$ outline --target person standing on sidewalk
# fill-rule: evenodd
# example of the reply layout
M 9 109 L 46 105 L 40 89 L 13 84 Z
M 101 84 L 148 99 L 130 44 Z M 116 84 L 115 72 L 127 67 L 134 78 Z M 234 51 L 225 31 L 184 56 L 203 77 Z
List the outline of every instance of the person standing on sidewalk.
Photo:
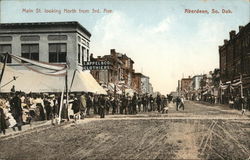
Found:
M 148 101 L 149 103 L 148 96 L 145 94 L 144 93 L 142 100 L 143 108 L 143 112 L 148 112 Z
M 234 100 L 233 96 L 230 96 L 229 101 L 229 107 L 233 109 L 234 107 Z
M 180 109 L 182 107 L 184 111 L 184 99 L 183 95 L 180 99 Z
M 124 95 L 123 95 L 121 99 L 121 103 L 120 114 L 124 114 L 122 113 L 127 114 L 128 98 Z
M 131 101 L 132 105 L 132 114 L 137 114 L 137 108 L 136 107 L 138 103 L 137 96 L 135 92 L 132 98 L 132 103 Z
M 247 100 L 248 102 L 247 97 L 242 97 L 242 114 L 245 114 L 246 110 L 248 106 L 247 107 L 248 103 Z
M 79 99 L 80 105 L 79 103 L 80 107 L 80 115 L 83 120 L 86 114 L 86 98 L 84 93 L 83 92 Z
M 99 98 L 99 102 L 98 100 L 99 104 L 98 107 L 99 105 L 99 110 L 100 118 L 105 118 L 105 108 L 106 102 L 104 94 L 103 96 L 102 94 Z
M 90 115 L 90 109 L 92 108 L 93 104 L 92 100 L 91 93 L 89 93 L 87 94 L 86 105 L 87 109 L 86 114 L 89 115 Z
M 94 113 L 95 114 L 99 114 L 98 109 L 98 95 L 94 95 L 93 103 Z
M 158 113 L 159 112 L 161 111 L 161 105 L 162 101 L 160 95 L 158 93 L 156 100 Z
M 142 100 L 141 95 L 138 95 L 138 112 L 141 112 L 141 108 Z
M 179 109 L 179 107 L 181 100 L 179 96 L 177 96 L 176 99 L 176 111 L 180 110 Z
M 74 115 L 74 121 L 76 122 L 77 119 L 80 119 L 80 111 L 79 102 L 77 98 L 75 96 L 73 103 L 72 104 L 72 108 Z
M 4 113 L 4 109 L 3 111 L 2 106 L 0 106 L 0 133 L 3 133 L 5 136 L 5 131 L 7 128 L 6 121 L 6 117 Z
M 22 117 L 22 113 L 21 100 L 19 96 L 19 92 L 15 92 L 15 96 L 10 100 L 10 109 L 13 116 L 17 123 L 17 127 L 20 132 L 22 129 L 22 122 L 23 124 Z M 14 132 L 15 130 L 15 125 L 13 128 Z
M 117 97 L 118 96 L 113 97 L 111 101 L 112 107 L 112 114 L 118 113 L 117 112 L 118 106 L 118 102 Z
M 163 97 L 162 100 L 162 106 L 163 104 L 162 109 L 162 113 L 165 114 L 163 113 L 168 113 L 168 101 L 167 97 Z
M 150 95 L 149 100 L 149 105 L 150 103 L 149 107 L 150 105 L 149 110 L 150 112 L 154 110 L 154 99 L 152 95 Z

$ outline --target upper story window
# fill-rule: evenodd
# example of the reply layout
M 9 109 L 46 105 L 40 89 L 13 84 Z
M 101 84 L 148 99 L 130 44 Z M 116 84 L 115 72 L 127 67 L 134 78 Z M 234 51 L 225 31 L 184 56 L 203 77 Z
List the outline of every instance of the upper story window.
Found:
M 67 48 L 66 43 L 54 43 L 56 44 L 52 43 L 54 44 L 49 44 L 49 62 L 55 63 L 60 62 L 66 62 Z
M 87 48 L 87 61 L 89 61 L 89 50 Z
M 78 64 L 82 63 L 81 62 L 81 46 L 82 45 L 78 44 Z
M 36 35 L 28 35 L 24 36 L 21 36 L 20 39 L 22 41 L 39 41 L 40 40 L 40 36 Z
M 83 57 L 87 56 L 85 54 L 85 47 L 82 46 L 82 65 L 84 65 L 84 62 L 85 58 Z
M 11 44 L 1 44 L 0 47 L 0 62 L 4 62 L 5 57 L 5 53 L 11 53 Z M 11 58 L 12 57 L 8 56 L 7 63 L 11 63 Z
M 67 35 L 48 35 L 47 39 L 52 41 L 55 40 L 67 40 L 68 39 Z
M 13 37 L 12 39 L 12 36 L 0 36 L 0 41 L 4 41 L 2 42 L 8 41 L 12 41 Z
M 22 44 L 21 47 L 21 56 L 28 59 L 39 61 L 39 45 L 37 44 Z

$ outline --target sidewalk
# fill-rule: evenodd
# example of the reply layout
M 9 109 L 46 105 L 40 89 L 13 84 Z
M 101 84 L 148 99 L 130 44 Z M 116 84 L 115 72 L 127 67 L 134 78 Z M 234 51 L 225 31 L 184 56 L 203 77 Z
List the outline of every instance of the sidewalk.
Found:
M 230 108 L 228 104 L 222 104 L 216 103 L 218 104 L 212 104 L 207 102 L 199 101 L 192 101 L 192 102 L 208 106 L 213 107 L 218 107 L 218 108 L 223 110 L 227 110 L 231 112 L 233 112 L 237 114 L 241 114 L 243 112 L 240 110 Z M 250 117 L 250 111 L 248 110 L 246 110 L 244 114 L 245 115 L 249 117 Z
M 0 135 L 0 139 L 3 138 L 13 137 L 17 136 L 21 134 L 24 135 L 22 134 L 27 134 L 34 131 L 40 131 L 54 127 L 58 126 L 66 125 L 64 124 L 72 123 L 72 121 L 66 122 L 68 121 L 63 122 L 59 125 L 58 124 L 56 125 L 55 126 L 51 124 L 51 120 L 47 121 L 35 121 L 30 124 L 32 125 L 28 124 L 22 126 L 22 130 L 20 131 L 19 132 L 17 128 L 16 127 L 16 131 L 12 131 L 14 130 L 11 128 L 6 129 L 6 133 L 5 135 L 1 134 Z

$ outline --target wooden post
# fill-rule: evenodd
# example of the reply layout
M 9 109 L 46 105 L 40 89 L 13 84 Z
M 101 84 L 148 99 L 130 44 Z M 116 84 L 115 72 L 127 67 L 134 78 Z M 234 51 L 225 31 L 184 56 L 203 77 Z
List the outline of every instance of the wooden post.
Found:
M 69 98 L 68 93 L 69 95 L 68 90 L 68 70 L 66 70 L 65 81 L 66 95 L 66 107 L 65 105 L 67 115 L 67 119 L 69 122 L 69 118 L 68 107 L 68 100 Z
M 243 88 L 242 77 L 242 73 L 240 76 L 241 88 L 241 97 L 243 97 Z
M 240 74 L 240 82 L 242 83 L 240 85 L 241 98 L 243 100 L 244 95 L 243 95 L 243 82 L 242 82 L 242 74 Z M 243 103 L 241 104 L 241 107 L 243 109 L 243 106 L 244 104 Z M 243 101 L 242 102 L 243 102 Z
M 58 124 L 62 123 L 61 122 L 61 115 L 63 103 L 63 100 L 64 90 L 62 90 L 60 102 L 59 116 L 59 120 Z
M 8 53 L 6 53 L 5 56 L 4 63 L 0 77 L 0 87 L 1 85 L 1 84 L 3 76 L 5 69 L 5 68 L 7 61 L 8 57 Z

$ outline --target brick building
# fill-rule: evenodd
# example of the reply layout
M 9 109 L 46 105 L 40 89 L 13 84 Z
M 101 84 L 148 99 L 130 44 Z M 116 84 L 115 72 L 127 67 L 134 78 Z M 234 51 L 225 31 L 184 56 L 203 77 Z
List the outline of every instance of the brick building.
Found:
M 243 95 L 249 97 L 250 95 L 250 23 L 247 24 L 247 25 L 239 27 L 239 31 L 236 35 L 236 32 L 234 30 L 229 33 L 230 37 L 230 39 L 228 40 L 224 40 L 224 44 L 221 46 L 219 46 L 220 68 L 220 73 L 221 81 L 224 87 L 221 91 L 221 96 L 225 104 L 228 100 L 228 97 L 231 96 L 241 95 L 241 83 L 240 83 L 242 80 L 242 85 Z
M 133 88 L 133 89 L 137 91 L 137 93 L 142 94 L 142 76 L 144 76 L 140 73 L 134 73 L 133 80 L 133 85 L 134 83 Z
M 133 70 L 134 61 L 129 57 L 125 54 L 120 53 L 115 50 L 116 49 L 111 49 L 109 55 L 99 56 L 93 60 L 97 61 L 109 61 L 111 64 L 111 68 L 107 70 L 92 70 L 91 73 L 96 80 L 103 86 L 107 87 L 107 89 L 114 93 L 114 86 L 116 86 L 116 89 L 121 91 L 123 92 L 127 89 L 132 89 L 139 94 L 143 94 L 148 93 L 152 94 L 153 92 L 153 88 L 151 83 L 149 83 L 149 77 L 144 75 L 141 73 L 135 73 L 134 68 Z
M 184 95 L 186 99 L 190 99 L 191 95 L 190 90 L 191 92 L 192 84 L 192 78 L 190 76 L 187 78 L 182 78 L 180 82 L 180 88 L 181 86 L 180 90 L 183 95 Z
M 127 88 L 133 88 L 134 84 L 133 83 L 133 77 L 134 71 L 133 67 L 134 61 L 125 54 L 119 53 L 114 50 L 116 49 L 111 49 L 110 51 L 110 55 L 99 56 L 94 60 L 99 61 L 109 61 L 111 64 L 111 68 L 107 70 L 95 70 L 91 71 L 92 74 L 95 79 L 101 84 L 103 84 L 107 86 L 111 84 L 111 85 L 115 85 L 123 90 Z

